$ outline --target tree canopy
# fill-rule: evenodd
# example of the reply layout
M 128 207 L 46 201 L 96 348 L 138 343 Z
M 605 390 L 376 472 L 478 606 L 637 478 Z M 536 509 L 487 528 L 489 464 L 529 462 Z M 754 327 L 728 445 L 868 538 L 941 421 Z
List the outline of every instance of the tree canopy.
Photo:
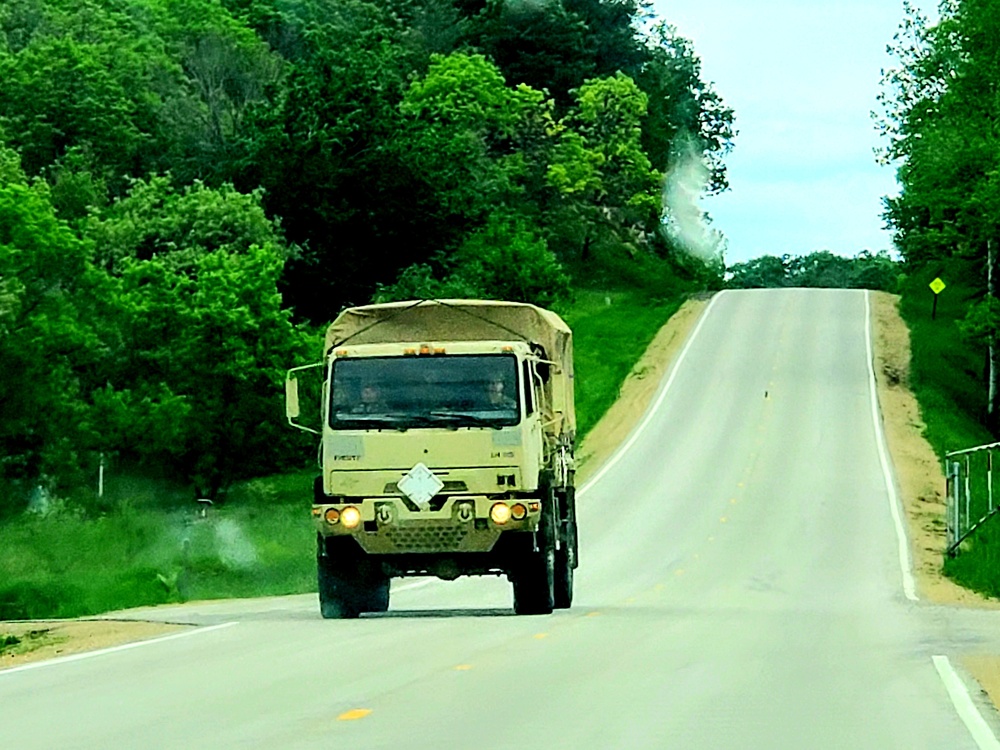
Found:
M 557 306 L 586 284 L 718 286 L 722 262 L 693 261 L 669 226 L 672 212 L 662 199 L 665 174 L 692 154 L 711 172 L 710 191 L 726 188 L 724 158 L 734 139 L 733 113 L 703 77 L 694 48 L 639 0 L 567 0 L 540 4 L 464 0 L 9 0 L 0 5 L 0 493 L 0 512 L 14 507 L 39 483 L 62 492 L 93 470 L 100 454 L 179 477 L 204 494 L 222 495 L 228 482 L 306 457 L 299 437 L 281 428 L 280 379 L 284 368 L 307 358 L 310 335 L 347 305 L 415 295 L 501 297 Z

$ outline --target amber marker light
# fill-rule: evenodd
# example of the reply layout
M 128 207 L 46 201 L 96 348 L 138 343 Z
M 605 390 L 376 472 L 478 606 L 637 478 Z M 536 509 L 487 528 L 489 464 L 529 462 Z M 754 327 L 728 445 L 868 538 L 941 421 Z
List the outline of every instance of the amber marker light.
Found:
M 356 507 L 350 506 L 345 508 L 341 512 L 340 517 L 342 525 L 346 528 L 352 529 L 358 526 L 361 520 L 361 515 L 359 510 Z
M 526 506 L 520 503 L 516 503 L 511 508 L 511 516 L 514 520 L 519 521 L 523 520 L 527 515 L 528 512 Z
M 490 516 L 494 523 L 498 525 L 504 525 L 510 520 L 511 514 L 511 509 L 504 503 L 495 503 L 490 510 Z
M 324 514 L 324 518 L 327 523 L 332 525 L 338 523 L 340 516 L 340 512 L 335 508 L 328 508 Z

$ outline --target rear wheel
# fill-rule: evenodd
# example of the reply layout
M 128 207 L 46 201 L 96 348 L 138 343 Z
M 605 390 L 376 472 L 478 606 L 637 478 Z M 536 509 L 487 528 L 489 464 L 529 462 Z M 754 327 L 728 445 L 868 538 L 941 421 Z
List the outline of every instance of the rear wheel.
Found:
M 566 609 L 571 607 L 573 598 L 574 570 L 567 545 L 563 545 L 561 549 L 555 552 L 554 565 L 554 607 L 558 609 Z
M 570 608 L 573 600 L 574 570 L 578 566 L 577 555 L 578 546 L 575 507 L 575 494 L 573 486 L 570 485 L 557 491 L 557 496 L 560 520 L 559 527 L 560 547 L 555 554 L 554 606 L 558 609 Z

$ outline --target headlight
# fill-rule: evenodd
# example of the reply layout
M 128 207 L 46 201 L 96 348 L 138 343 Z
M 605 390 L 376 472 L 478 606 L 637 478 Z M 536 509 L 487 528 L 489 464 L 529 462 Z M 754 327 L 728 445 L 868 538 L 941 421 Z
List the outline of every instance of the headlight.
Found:
M 511 514 L 511 509 L 504 503 L 496 503 L 491 507 L 490 516 L 494 523 L 498 525 L 504 525 L 510 520 Z
M 355 528 L 360 524 L 361 516 L 359 509 L 352 506 L 350 506 L 343 509 L 340 514 L 340 518 L 342 525 L 346 528 L 351 529 Z
M 334 508 L 328 508 L 324 514 L 324 518 L 327 523 L 332 525 L 338 523 L 340 517 L 340 513 L 338 509 Z
M 520 503 L 517 503 L 512 506 L 510 510 L 512 518 L 517 521 L 523 520 L 527 515 L 528 512 L 526 506 Z

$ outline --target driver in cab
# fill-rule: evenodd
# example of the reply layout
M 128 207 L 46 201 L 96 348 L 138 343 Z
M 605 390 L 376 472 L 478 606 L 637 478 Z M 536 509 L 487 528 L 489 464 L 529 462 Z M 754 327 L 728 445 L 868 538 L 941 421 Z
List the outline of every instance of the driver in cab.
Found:
M 491 410 L 517 410 L 517 402 L 515 397 L 507 391 L 507 386 L 504 378 L 500 376 L 493 376 L 487 383 L 486 388 L 487 402 Z

